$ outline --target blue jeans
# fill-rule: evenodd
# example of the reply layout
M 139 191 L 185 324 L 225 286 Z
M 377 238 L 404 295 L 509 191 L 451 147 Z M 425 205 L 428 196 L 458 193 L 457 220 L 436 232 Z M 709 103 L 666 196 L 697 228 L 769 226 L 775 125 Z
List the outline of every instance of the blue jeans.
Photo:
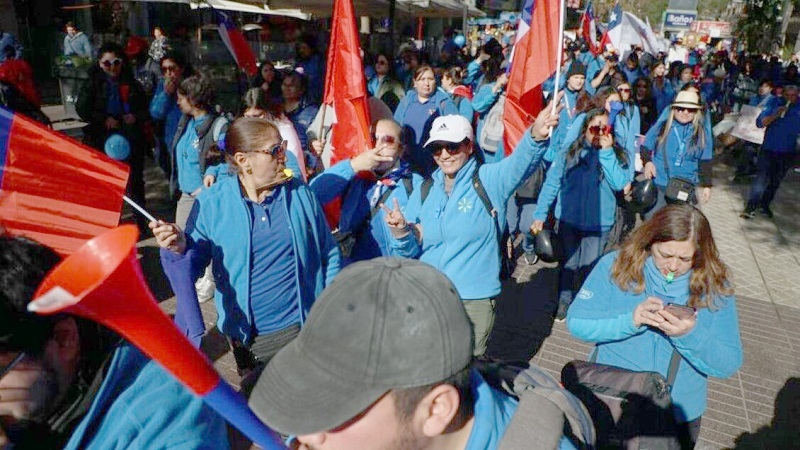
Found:
M 561 267 L 559 282 L 559 302 L 569 304 L 573 301 L 575 294 L 580 288 L 596 262 L 602 256 L 609 237 L 609 231 L 586 231 L 578 229 L 568 224 L 561 222 L 558 226 L 558 235 L 564 254 L 565 260 Z
M 507 223 L 509 232 L 512 237 L 518 232 L 523 234 L 524 238 L 521 245 L 525 254 L 532 256 L 535 252 L 534 238 L 530 231 L 530 227 L 533 222 L 533 215 L 537 205 L 534 200 L 523 198 L 519 198 L 515 195 L 512 195 L 507 204 Z
M 751 193 L 746 208 L 751 211 L 756 209 L 757 207 L 768 208 L 773 200 L 778 189 L 782 181 L 793 162 L 795 155 L 793 152 L 776 152 L 762 149 L 761 153 L 758 157 L 757 166 L 757 175 L 751 187 Z

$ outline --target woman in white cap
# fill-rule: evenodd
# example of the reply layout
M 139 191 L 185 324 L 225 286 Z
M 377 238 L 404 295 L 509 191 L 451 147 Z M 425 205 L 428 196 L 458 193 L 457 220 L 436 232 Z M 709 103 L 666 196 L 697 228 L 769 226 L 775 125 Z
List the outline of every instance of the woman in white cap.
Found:
M 648 132 L 640 152 L 644 165 L 645 177 L 654 179 L 659 192 L 657 203 L 646 215 L 647 219 L 668 203 L 677 203 L 704 204 L 710 199 L 712 182 L 711 161 L 713 154 L 713 137 L 706 130 L 703 107 L 698 93 L 689 90 L 679 92 L 672 104 L 665 122 L 658 122 Z
M 561 106 L 553 112 L 552 105 L 544 109 L 510 156 L 497 163 L 481 165 L 476 159 L 472 125 L 461 115 L 448 115 L 435 119 L 425 146 L 432 154 L 438 168 L 433 172 L 431 181 L 414 190 L 403 212 L 397 202 L 392 205 L 393 209 L 384 206 L 385 218 L 394 238 L 390 245 L 393 256 L 417 258 L 438 268 L 451 279 L 464 303 L 474 329 L 476 355 L 483 355 L 494 320 L 494 305 L 501 288 L 500 280 L 502 232 L 508 199 L 541 159 L 547 149 L 549 128 L 557 124 Z

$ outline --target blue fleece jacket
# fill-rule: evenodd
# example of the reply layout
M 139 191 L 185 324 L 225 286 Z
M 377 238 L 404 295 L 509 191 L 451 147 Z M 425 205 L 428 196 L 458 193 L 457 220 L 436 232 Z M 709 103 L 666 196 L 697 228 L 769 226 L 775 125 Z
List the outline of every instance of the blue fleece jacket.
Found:
M 797 140 L 800 133 L 800 103 L 794 102 L 786 111 L 783 117 L 779 117 L 768 126 L 766 128 L 764 140 L 762 148 L 770 151 L 784 153 L 795 153 L 797 150 Z M 786 105 L 785 100 L 776 98 L 768 104 L 764 111 L 759 115 L 756 122 L 758 127 L 763 128 L 764 126 L 763 118 L 777 114 L 779 108 Z
M 610 272 L 619 252 L 613 252 L 600 259 L 570 307 L 567 317 L 567 327 L 576 338 L 597 343 L 597 362 L 637 371 L 655 371 L 666 377 L 673 348 L 683 357 L 671 392 L 679 422 L 691 421 L 701 416 L 706 409 L 707 377 L 729 378 L 740 368 L 743 359 L 735 298 L 731 296 L 714 299 L 715 311 L 703 308 L 698 311 L 696 326 L 683 336 L 671 337 L 647 326 L 635 327 L 633 321 L 633 310 L 649 296 L 659 297 L 665 304 L 671 302 L 684 305 L 688 302 L 691 271 L 667 283 L 649 256 L 643 269 L 645 290 L 640 294 L 623 290 L 611 279 Z
M 534 215 L 534 220 L 545 220 L 553 200 L 557 197 L 555 215 L 558 220 L 583 231 L 607 231 L 613 226 L 616 216 L 616 192 L 621 191 L 631 179 L 629 170 L 621 164 L 612 149 L 596 149 L 585 145 L 578 155 L 570 159 L 566 153 L 555 160 L 547 173 Z
M 444 173 L 438 168 L 432 175 L 433 182 L 425 203 L 421 202 L 420 188 L 414 191 L 404 213 L 407 222 L 421 224 L 423 241 L 419 243 L 412 232 L 400 240 L 392 238 L 392 256 L 417 258 L 436 267 L 450 278 L 462 299 L 467 300 L 492 298 L 500 293 L 500 256 L 495 221 L 486 210 L 471 183 L 473 171 L 478 170 L 480 179 L 499 218 L 505 218 L 507 201 L 517 188 L 540 162 L 547 147 L 547 141 L 536 142 L 527 131 L 512 154 L 498 163 L 478 165 L 473 156 L 457 173 L 450 196 L 445 192 Z
M 564 94 L 561 102 L 564 106 L 559 115 L 559 121 L 557 126 L 553 131 L 548 151 L 545 157 L 546 161 L 552 162 L 557 154 L 560 154 L 563 149 L 572 143 L 580 132 L 580 126 L 575 130 L 572 129 L 573 124 L 579 121 L 582 125 L 585 114 L 576 112 L 576 104 L 580 92 L 575 92 L 568 88 L 563 90 Z
M 162 265 L 182 264 L 185 258 L 194 258 L 189 267 L 195 271 L 191 279 L 198 278 L 208 263 L 213 260 L 213 268 L 216 285 L 215 300 L 219 316 L 217 326 L 226 335 L 248 344 L 252 338 L 253 319 L 250 301 L 251 236 L 249 211 L 245 203 L 237 177 L 229 177 L 204 190 L 198 196 L 189 218 L 186 231 L 188 251 L 183 255 L 177 255 L 171 252 L 161 252 Z M 340 261 L 339 250 L 330 233 L 321 207 L 316 197 L 307 185 L 295 178 L 287 183 L 286 201 L 295 251 L 295 270 L 298 283 L 298 301 L 301 312 L 301 320 L 304 320 L 314 300 L 333 279 L 339 269 Z
M 496 103 L 500 95 L 505 90 L 502 89 L 497 92 L 493 91 L 495 83 L 485 83 L 478 88 L 477 92 L 474 96 L 472 102 L 472 106 L 475 112 L 478 113 L 478 119 L 475 136 L 480 136 L 489 112 Z M 503 141 L 501 140 L 496 152 L 491 152 L 480 149 L 483 153 L 485 162 L 489 163 L 498 162 L 504 158 L 504 154 Z
M 229 449 L 226 424 L 223 419 L 199 398 L 191 393 L 160 366 L 129 344 L 124 344 L 116 349 L 109 364 L 107 373 L 87 413 L 76 428 L 65 447 L 66 450 L 131 449 Z
M 624 104 L 624 113 L 617 115 L 614 126 L 615 141 L 625 149 L 628 155 L 629 161 L 633 161 L 637 152 L 636 143 L 637 135 L 641 134 L 641 117 L 639 107 L 634 104 Z M 629 169 L 632 179 L 634 172 L 634 164 L 630 164 Z
M 652 85 L 653 98 L 655 98 L 657 110 L 661 111 L 668 110 L 668 108 L 672 102 L 676 94 L 671 81 L 665 78 L 663 87 L 659 87 L 655 82 Z
M 664 118 L 670 113 L 668 108 L 647 133 L 642 147 L 642 151 L 654 149 L 652 161 L 656 169 L 655 185 L 663 188 L 667 186 L 668 179 L 664 166 L 664 148 L 666 148 L 669 178 L 677 177 L 686 179 L 696 184 L 699 182 L 699 161 L 709 160 L 713 158 L 713 136 L 710 129 L 710 123 L 704 123 L 704 140 L 699 142 L 696 146 L 692 144 L 694 127 L 691 122 L 687 124 L 681 124 L 677 121 L 673 121 L 666 140 L 662 146 L 657 145 L 658 137 L 665 125 Z
M 182 113 L 177 103 L 176 95 L 169 96 L 164 89 L 164 81 L 162 78 L 157 85 L 153 99 L 151 101 L 149 109 L 151 117 L 156 120 L 164 120 L 164 147 L 169 148 L 173 141 Z
M 369 221 L 366 228 L 361 229 L 370 213 L 371 208 L 370 201 L 375 194 L 380 182 L 356 177 L 349 160 L 344 160 L 331 167 L 313 179 L 310 185 L 322 204 L 326 204 L 337 197 L 342 196 L 339 230 L 345 232 L 356 232 L 356 241 L 349 258 L 342 257 L 342 267 L 354 262 L 390 255 L 391 232 L 385 222 L 385 213 L 381 208 Z M 402 211 L 408 202 L 410 193 L 406 191 L 406 186 L 401 179 L 392 186 L 383 189 L 392 189 L 384 204 L 392 208 L 396 199 Z M 412 192 L 420 187 L 424 178 L 416 174 L 409 174 L 411 180 Z

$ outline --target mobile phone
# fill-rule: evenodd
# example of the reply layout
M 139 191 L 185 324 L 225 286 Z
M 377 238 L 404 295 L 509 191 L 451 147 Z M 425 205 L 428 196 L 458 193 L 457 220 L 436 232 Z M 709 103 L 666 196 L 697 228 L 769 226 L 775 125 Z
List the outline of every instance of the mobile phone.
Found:
M 673 315 L 681 319 L 687 319 L 693 316 L 696 310 L 694 307 L 687 306 L 674 303 L 669 303 L 663 308 Z

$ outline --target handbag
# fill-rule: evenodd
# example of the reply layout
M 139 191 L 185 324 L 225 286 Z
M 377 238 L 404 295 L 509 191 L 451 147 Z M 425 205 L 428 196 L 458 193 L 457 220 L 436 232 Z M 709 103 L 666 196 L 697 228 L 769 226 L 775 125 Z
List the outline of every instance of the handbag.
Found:
M 638 372 L 594 362 L 596 358 L 596 349 L 590 361 L 575 360 L 566 364 L 561 373 L 562 381 L 565 387 L 582 401 L 589 411 L 597 431 L 597 448 L 620 448 L 628 450 L 644 449 L 679 450 L 678 426 L 674 416 L 670 391 L 675 379 L 681 358 L 680 354 L 674 349 L 670 362 L 667 379 L 656 372 Z
M 671 177 L 669 173 L 668 161 L 666 143 L 663 146 L 663 165 L 668 182 L 664 193 L 664 197 L 667 203 L 672 204 L 691 204 L 696 203 L 695 194 L 695 186 L 693 182 L 684 178 L 678 177 Z

